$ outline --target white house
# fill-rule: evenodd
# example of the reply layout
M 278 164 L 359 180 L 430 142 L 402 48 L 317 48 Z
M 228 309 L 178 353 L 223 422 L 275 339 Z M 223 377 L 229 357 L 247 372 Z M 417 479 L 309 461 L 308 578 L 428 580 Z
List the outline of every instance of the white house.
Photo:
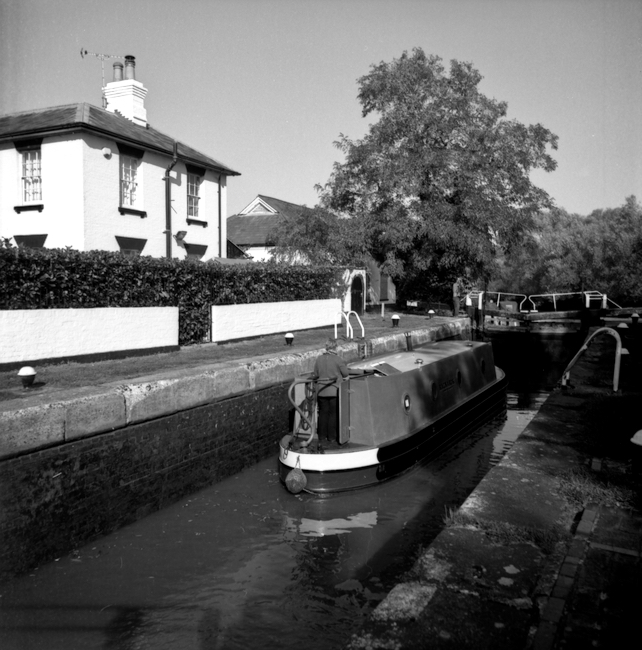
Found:
M 144 102 L 147 90 L 135 77 L 135 58 L 129 55 L 124 62 L 114 63 L 114 79 L 103 88 L 105 109 L 84 103 L 53 107 L 0 116 L 0 237 L 9 238 L 20 245 L 54 248 L 70 247 L 84 251 L 97 249 L 162 257 L 227 258 L 227 179 L 240 173 L 148 125 Z

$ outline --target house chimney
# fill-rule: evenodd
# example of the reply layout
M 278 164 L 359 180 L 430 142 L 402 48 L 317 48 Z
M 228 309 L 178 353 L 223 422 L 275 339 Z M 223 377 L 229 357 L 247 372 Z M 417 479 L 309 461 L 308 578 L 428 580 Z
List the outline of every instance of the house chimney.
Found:
M 128 54 L 125 58 L 123 79 L 123 64 L 119 62 L 113 64 L 113 72 L 114 78 L 112 82 L 106 84 L 104 91 L 104 96 L 106 103 L 106 110 L 118 113 L 124 117 L 141 126 L 147 126 L 146 110 L 144 106 L 144 100 L 148 91 L 141 83 L 135 79 L 135 57 Z
M 135 80 L 135 57 L 131 55 L 125 55 L 125 79 L 130 80 Z
M 113 65 L 113 80 L 114 82 L 123 80 L 123 63 L 121 62 L 115 62 Z

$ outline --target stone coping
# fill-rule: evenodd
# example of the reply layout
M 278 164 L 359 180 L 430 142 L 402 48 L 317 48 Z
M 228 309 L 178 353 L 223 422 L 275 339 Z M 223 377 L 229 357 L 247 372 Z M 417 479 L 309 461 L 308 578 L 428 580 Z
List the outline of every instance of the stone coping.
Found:
M 0 416 L 0 460 L 9 458 L 41 449 L 112 431 L 249 392 L 292 381 L 295 375 L 312 371 L 315 359 L 323 350 L 317 349 L 278 355 L 268 355 L 231 360 L 191 369 L 173 370 L 139 378 L 127 384 L 111 383 L 92 388 L 76 389 L 60 395 L 59 399 L 38 400 L 36 396 L 29 406 L 16 402 L 4 403 Z M 468 323 L 463 320 L 455 320 L 422 329 L 411 330 L 413 343 L 417 346 L 432 341 L 468 335 Z M 407 348 L 405 332 L 400 332 L 369 340 L 367 345 L 374 355 Z M 339 352 L 347 362 L 360 359 L 358 342 L 348 342 L 339 346 Z

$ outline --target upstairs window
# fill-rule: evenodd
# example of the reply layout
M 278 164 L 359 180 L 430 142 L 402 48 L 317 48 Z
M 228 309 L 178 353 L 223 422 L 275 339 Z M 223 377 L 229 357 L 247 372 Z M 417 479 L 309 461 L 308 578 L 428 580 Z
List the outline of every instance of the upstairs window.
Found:
M 189 173 L 187 176 L 187 214 L 188 218 L 199 218 L 199 190 L 201 179 L 198 175 Z
M 41 163 L 41 148 L 22 151 L 22 199 L 24 203 L 30 203 L 42 201 L 42 186 Z
M 208 226 L 207 217 L 203 216 L 203 210 L 200 204 L 201 198 L 200 189 L 206 173 L 206 168 L 190 163 L 186 163 L 187 195 L 187 221 L 188 225 L 196 225 L 204 228 Z
M 143 204 L 142 179 L 140 167 L 144 155 L 144 151 L 121 143 L 117 143 L 120 156 L 119 160 L 120 170 L 120 199 L 119 212 L 122 214 L 130 214 L 144 218 L 148 215 L 143 208 Z
M 44 208 L 42 186 L 42 138 L 33 138 L 14 141 L 14 145 L 19 155 L 19 169 L 18 173 L 20 182 L 19 197 L 20 204 L 13 207 L 17 213 L 36 210 L 41 213 Z
M 120 159 L 120 183 L 121 187 L 120 194 L 120 203 L 122 207 L 136 207 L 138 184 L 138 160 L 131 156 L 121 154 Z

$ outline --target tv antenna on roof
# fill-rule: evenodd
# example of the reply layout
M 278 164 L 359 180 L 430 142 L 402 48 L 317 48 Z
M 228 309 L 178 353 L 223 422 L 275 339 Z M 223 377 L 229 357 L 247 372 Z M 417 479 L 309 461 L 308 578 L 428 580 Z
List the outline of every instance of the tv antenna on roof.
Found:
M 83 59 L 86 56 L 93 56 L 98 58 L 101 60 L 102 78 L 102 85 L 103 93 L 102 98 L 103 108 L 106 108 L 106 99 L 104 94 L 105 82 L 104 63 L 105 59 L 115 58 L 116 59 L 124 59 L 126 56 L 96 53 L 90 52 L 83 48 L 80 49 L 80 54 Z

